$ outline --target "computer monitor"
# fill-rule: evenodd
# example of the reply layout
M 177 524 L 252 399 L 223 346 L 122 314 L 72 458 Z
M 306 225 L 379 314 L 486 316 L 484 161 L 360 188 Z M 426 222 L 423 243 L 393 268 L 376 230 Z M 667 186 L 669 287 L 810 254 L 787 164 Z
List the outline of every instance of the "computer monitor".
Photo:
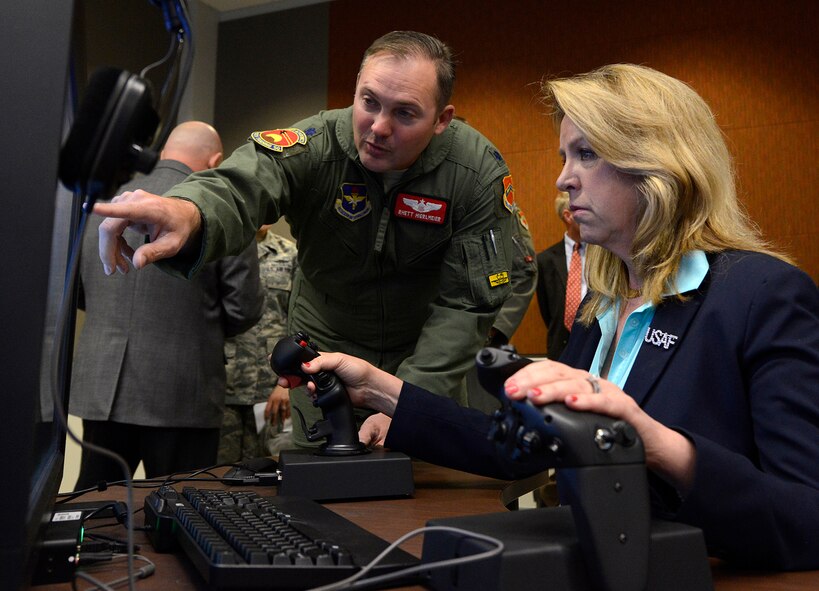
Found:
M 3 81 L 3 91 L 0 95 L 0 132 L 2 156 L 0 175 L 3 208 L 0 217 L 0 272 L 4 286 L 0 293 L 0 336 L 0 390 L 2 397 L 0 436 L 0 473 L 2 480 L 0 507 L 0 586 L 14 590 L 28 585 L 37 544 L 59 488 L 63 469 L 65 435 L 54 420 L 51 399 L 51 352 L 55 342 L 62 340 L 70 346 L 74 322 L 67 322 L 65 334 L 54 335 L 56 312 L 63 296 L 70 235 L 75 222 L 76 207 L 72 195 L 60 187 L 58 180 L 58 159 L 70 109 L 67 86 L 74 1 L 28 0 L 5 3 L 0 24 L 0 77 Z M 69 365 L 64 359 L 57 371 L 64 389 L 56 394 L 66 408 Z
M 17 589 L 27 585 L 62 477 L 65 449 L 64 421 L 56 418 L 67 415 L 76 304 L 74 281 L 68 281 L 69 258 L 78 233 L 81 199 L 66 190 L 57 178 L 100 199 L 136 171 L 149 172 L 175 118 L 192 64 L 193 44 L 184 0 L 146 0 L 146 10 L 158 9 L 156 22 L 165 24 L 174 57 L 166 63 L 164 89 L 155 103 L 145 79 L 110 67 L 91 77 L 82 105 L 76 109 L 76 124 L 72 127 L 76 105 L 68 86 L 74 14 L 82 11 L 83 3 L 72 0 L 28 0 L 5 4 L 0 25 L 0 78 L 4 84 L 0 99 L 0 188 L 3 207 L 0 217 L 0 254 L 2 331 L 0 341 L 0 389 L 2 405 L 0 432 L 0 472 L 3 481 L 0 505 L 0 588 Z M 159 105 L 164 116 L 159 117 L 153 108 Z

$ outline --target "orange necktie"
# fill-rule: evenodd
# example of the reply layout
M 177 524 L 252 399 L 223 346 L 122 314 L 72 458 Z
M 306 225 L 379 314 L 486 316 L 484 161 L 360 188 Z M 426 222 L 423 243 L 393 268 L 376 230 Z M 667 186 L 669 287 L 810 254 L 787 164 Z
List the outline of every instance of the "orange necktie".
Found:
M 582 264 L 580 252 L 581 243 L 575 241 L 570 261 L 566 289 L 566 293 L 564 317 L 564 326 L 570 331 L 579 306 L 581 301 L 581 286 Z

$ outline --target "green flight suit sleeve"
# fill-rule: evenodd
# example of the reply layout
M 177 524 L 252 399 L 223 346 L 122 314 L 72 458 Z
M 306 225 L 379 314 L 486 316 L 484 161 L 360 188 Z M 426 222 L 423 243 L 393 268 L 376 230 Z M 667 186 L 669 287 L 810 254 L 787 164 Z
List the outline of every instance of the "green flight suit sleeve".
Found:
M 516 205 L 514 211 L 515 223 L 512 237 L 513 249 L 513 259 L 511 276 L 512 294 L 503 304 L 493 324 L 487 343 L 496 346 L 508 343 L 519 326 L 528 309 L 537 284 L 537 275 L 536 254 L 532 238 L 522 211 Z
M 197 260 L 175 257 L 159 263 L 166 271 L 192 277 L 203 264 L 223 256 L 237 254 L 253 242 L 256 231 L 262 224 L 273 223 L 288 211 L 291 196 L 301 190 L 309 182 L 311 163 L 308 146 L 292 148 L 282 155 L 275 155 L 249 142 L 239 148 L 217 168 L 195 173 L 166 192 L 165 196 L 185 199 L 195 204 L 202 214 L 203 224 L 202 240 Z

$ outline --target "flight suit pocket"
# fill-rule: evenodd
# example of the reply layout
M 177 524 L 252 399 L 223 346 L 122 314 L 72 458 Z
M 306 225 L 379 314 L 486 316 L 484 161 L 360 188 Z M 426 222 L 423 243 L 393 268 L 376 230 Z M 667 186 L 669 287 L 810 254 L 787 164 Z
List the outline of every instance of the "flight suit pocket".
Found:
M 500 306 L 511 294 L 511 274 L 504 249 L 501 230 L 495 229 L 490 232 L 477 236 L 470 236 L 463 240 L 462 245 L 463 258 L 466 268 L 466 272 L 473 303 L 480 308 L 486 306 L 494 308 Z
M 397 224 L 394 231 L 396 236 L 395 243 L 396 257 L 399 268 L 407 272 L 428 272 L 436 274 L 440 272 L 441 262 L 450 243 L 451 237 L 451 230 L 450 226 L 436 227 L 421 227 L 417 225 L 413 227 L 406 227 L 410 224 Z
M 329 257 L 341 255 L 345 257 L 349 255 L 356 257 L 360 256 L 367 251 L 367 241 L 369 237 L 370 229 L 367 221 L 362 220 L 354 222 L 342 218 L 328 206 L 319 212 L 318 217 L 323 226 L 316 226 L 317 232 L 314 237 Z

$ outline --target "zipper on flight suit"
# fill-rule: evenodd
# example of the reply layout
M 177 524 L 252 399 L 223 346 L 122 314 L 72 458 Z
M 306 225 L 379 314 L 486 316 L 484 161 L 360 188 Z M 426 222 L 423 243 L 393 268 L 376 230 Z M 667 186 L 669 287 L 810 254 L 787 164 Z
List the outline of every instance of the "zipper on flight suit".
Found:
M 359 164 L 360 169 L 369 194 L 377 195 L 382 203 L 382 207 L 376 228 L 376 233 L 373 245 L 374 260 L 376 267 L 376 300 L 378 308 L 378 314 L 379 354 L 377 367 L 383 367 L 385 361 L 384 356 L 386 321 L 385 323 L 384 295 L 382 283 L 383 273 L 383 252 L 390 216 L 390 200 L 384 190 L 383 182 L 379 175 L 375 175 Z

